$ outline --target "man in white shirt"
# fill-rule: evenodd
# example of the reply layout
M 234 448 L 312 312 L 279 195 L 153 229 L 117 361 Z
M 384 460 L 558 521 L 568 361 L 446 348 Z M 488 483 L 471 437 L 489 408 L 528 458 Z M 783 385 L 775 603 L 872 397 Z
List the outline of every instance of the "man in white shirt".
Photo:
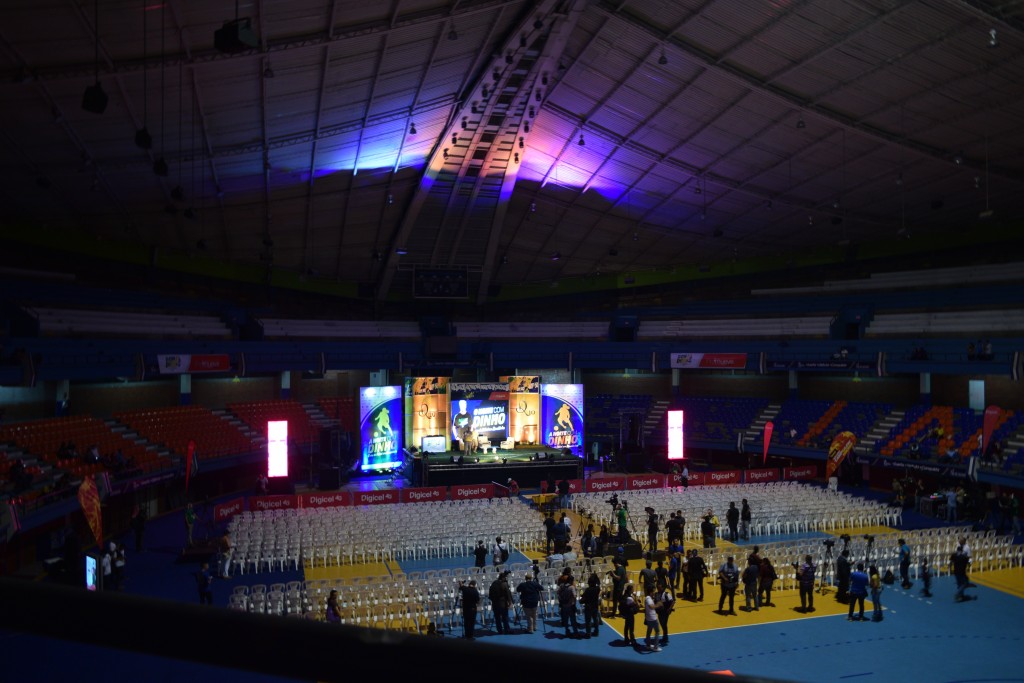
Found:
M 648 651 L 655 652 L 660 652 L 661 648 L 658 643 L 661 636 L 657 610 L 662 607 L 662 603 L 657 599 L 656 590 L 653 586 L 648 589 L 644 604 L 645 612 L 645 624 L 647 628 L 645 639 L 645 645 Z

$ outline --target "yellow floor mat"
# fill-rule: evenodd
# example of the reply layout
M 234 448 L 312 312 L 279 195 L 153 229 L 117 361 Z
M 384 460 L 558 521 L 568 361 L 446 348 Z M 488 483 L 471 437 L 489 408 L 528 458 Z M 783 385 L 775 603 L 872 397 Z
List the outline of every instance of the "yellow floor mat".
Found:
M 1024 568 L 1019 567 L 972 573 L 969 579 L 976 584 L 999 590 L 1014 596 L 1024 598 Z
M 365 563 L 362 564 L 320 567 L 306 567 L 304 571 L 306 580 L 349 578 L 371 576 L 384 576 L 402 574 L 401 570 L 396 563 Z

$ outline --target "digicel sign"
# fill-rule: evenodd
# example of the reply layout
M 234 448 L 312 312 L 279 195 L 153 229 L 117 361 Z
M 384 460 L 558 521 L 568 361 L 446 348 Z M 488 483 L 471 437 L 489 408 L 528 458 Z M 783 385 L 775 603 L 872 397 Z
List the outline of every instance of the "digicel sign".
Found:
M 660 475 L 634 475 L 627 478 L 627 485 L 630 490 L 640 490 L 645 489 L 660 488 L 664 487 L 665 477 Z
M 718 485 L 739 483 L 741 472 L 737 470 L 731 471 L 711 471 L 705 473 L 705 479 L 704 483 L 710 485 Z
M 439 500 L 445 500 L 447 497 L 447 488 L 443 486 L 431 487 L 409 488 L 401 489 L 403 502 L 408 503 L 425 502 Z
M 249 499 L 250 509 L 257 510 L 294 509 L 298 507 L 298 497 L 293 495 L 276 495 L 272 496 L 254 497 Z
M 334 507 L 347 506 L 351 504 L 351 497 L 349 492 L 333 492 L 331 493 L 310 493 L 300 494 L 299 498 L 301 508 L 307 508 Z
M 451 496 L 452 500 L 461 500 L 490 498 L 494 497 L 494 484 L 479 484 L 477 485 L 456 485 L 451 487 Z
M 787 480 L 800 480 L 817 478 L 818 474 L 818 469 L 817 465 L 807 465 L 809 466 L 793 467 L 788 467 L 784 469 L 784 478 Z
M 625 477 L 602 477 L 600 478 L 590 478 L 585 481 L 585 490 L 588 492 L 625 491 Z
M 236 498 L 214 506 L 214 517 L 215 521 L 220 522 L 227 520 L 244 510 L 244 498 Z
M 779 480 L 779 470 L 776 468 L 765 468 L 761 469 L 757 469 L 747 470 L 745 474 L 745 481 L 748 483 L 773 482 Z
M 366 505 L 400 503 L 400 491 L 396 489 L 386 489 L 377 491 L 361 491 L 353 492 L 353 505 Z

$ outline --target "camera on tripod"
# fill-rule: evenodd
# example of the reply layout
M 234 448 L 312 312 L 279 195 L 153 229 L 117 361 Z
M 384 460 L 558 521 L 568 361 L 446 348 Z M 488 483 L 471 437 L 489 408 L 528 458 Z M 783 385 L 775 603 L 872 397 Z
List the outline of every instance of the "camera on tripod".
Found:
M 833 548 L 837 540 L 833 539 L 828 539 L 823 541 L 823 544 L 826 548 L 831 549 Z
M 608 505 L 617 506 L 619 503 L 619 499 L 617 494 L 613 494 L 610 499 L 606 501 Z
M 872 544 L 875 540 L 875 536 L 867 534 L 865 534 L 864 537 L 868 544 Z

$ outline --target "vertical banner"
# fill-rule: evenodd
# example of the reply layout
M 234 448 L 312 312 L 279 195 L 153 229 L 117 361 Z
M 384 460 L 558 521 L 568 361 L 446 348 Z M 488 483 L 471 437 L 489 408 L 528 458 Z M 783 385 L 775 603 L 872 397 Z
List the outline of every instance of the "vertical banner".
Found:
M 509 386 L 509 436 L 517 442 L 515 443 L 533 445 L 537 444 L 540 437 L 540 376 L 503 376 L 499 378 L 501 382 L 507 382 Z
M 774 425 L 772 421 L 767 421 L 764 427 L 763 440 L 763 463 L 766 464 L 768 451 L 774 428 Z
M 542 426 L 544 435 L 543 442 L 551 448 L 581 449 L 584 444 L 584 419 L 583 408 L 584 404 L 583 385 L 577 384 L 545 384 L 541 386 Z
M 451 411 L 453 415 L 449 427 L 449 432 L 452 439 L 457 441 L 461 436 L 467 436 L 472 439 L 486 438 L 494 446 L 508 437 L 509 385 L 503 382 L 485 383 L 453 383 L 448 384 L 452 404 Z
M 842 462 L 852 450 L 857 442 L 857 438 L 852 432 L 844 431 L 836 435 L 829 449 L 827 460 L 826 472 L 825 479 L 827 480 L 831 478 Z
M 668 428 L 668 460 L 681 460 L 685 458 L 684 441 L 684 411 L 680 410 L 671 410 L 667 412 Z
M 449 450 L 450 436 L 447 428 L 448 422 L 448 387 L 449 377 L 414 377 L 406 379 L 405 403 L 406 429 L 406 445 L 422 448 L 424 437 L 442 436 L 446 438 L 444 450 Z
M 400 450 L 402 443 L 402 386 L 386 386 L 382 387 L 360 387 L 360 425 L 359 429 L 361 450 L 361 470 L 385 469 L 395 467 L 401 464 Z
M 83 480 L 78 490 L 77 496 L 89 526 L 99 546 L 102 550 L 103 542 L 102 515 L 98 491 L 93 475 L 86 475 Z
M 983 435 L 981 447 L 981 454 L 983 457 L 989 445 L 992 435 L 996 429 L 1003 411 L 998 406 L 992 405 L 986 408 L 984 412 L 983 425 Z

